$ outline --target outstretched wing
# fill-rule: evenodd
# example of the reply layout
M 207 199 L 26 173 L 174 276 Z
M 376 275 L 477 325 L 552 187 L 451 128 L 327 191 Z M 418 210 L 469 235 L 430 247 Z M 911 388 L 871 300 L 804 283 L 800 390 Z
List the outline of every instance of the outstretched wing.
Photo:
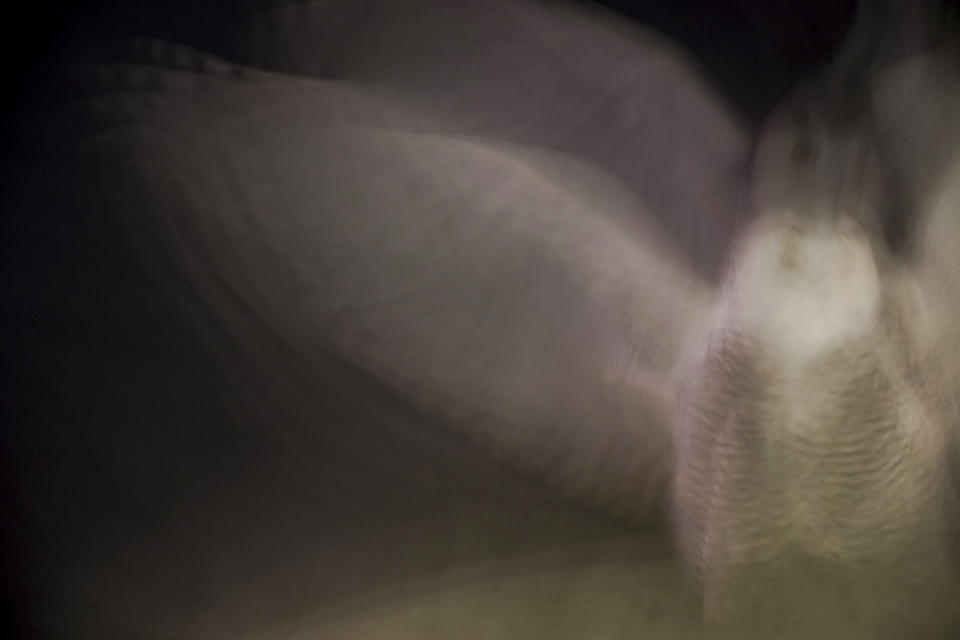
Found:
M 363 83 L 456 123 L 462 132 L 547 148 L 587 159 L 626 183 L 664 221 L 666 231 L 681 242 L 699 270 L 714 277 L 727 242 L 737 231 L 741 179 L 747 143 L 745 127 L 706 86 L 689 57 L 661 36 L 615 19 L 614 13 L 567 2 L 538 3 L 521 0 L 493 0 L 488 2 L 421 0 L 407 2 L 376 0 L 369 2 L 305 1 L 258 4 L 238 31 L 238 50 L 248 64 L 311 77 Z
M 424 133 L 418 118 L 353 88 L 273 77 L 208 76 L 194 85 L 174 74 L 172 93 L 132 91 L 86 105 L 103 119 L 115 107 L 123 124 L 104 128 L 81 145 L 76 154 L 110 210 L 121 217 L 152 256 L 159 272 L 176 272 L 249 353 L 250 366 L 257 366 L 267 343 L 281 345 L 308 362 L 331 352 L 385 381 L 429 411 L 461 427 L 513 459 L 559 480 L 566 488 L 642 516 L 658 503 L 668 478 L 674 365 L 710 303 L 710 292 L 662 242 L 639 201 L 614 180 L 581 161 L 557 154 L 483 139 Z

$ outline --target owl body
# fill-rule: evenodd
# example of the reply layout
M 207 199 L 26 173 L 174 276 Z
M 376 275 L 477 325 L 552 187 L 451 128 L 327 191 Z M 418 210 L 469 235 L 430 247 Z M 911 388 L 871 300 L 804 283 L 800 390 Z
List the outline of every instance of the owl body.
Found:
M 800 220 L 788 215 L 765 219 L 749 232 L 733 263 L 724 296 L 702 353 L 689 367 L 678 405 L 674 514 L 682 556 L 702 581 L 706 618 L 720 623 L 762 617 L 787 625 L 817 612 L 824 617 L 902 620 L 909 596 L 951 582 L 952 523 L 957 518 L 944 459 L 946 432 L 926 396 L 926 386 L 913 361 L 918 336 L 902 313 L 902 282 L 877 270 L 867 237 L 845 222 Z

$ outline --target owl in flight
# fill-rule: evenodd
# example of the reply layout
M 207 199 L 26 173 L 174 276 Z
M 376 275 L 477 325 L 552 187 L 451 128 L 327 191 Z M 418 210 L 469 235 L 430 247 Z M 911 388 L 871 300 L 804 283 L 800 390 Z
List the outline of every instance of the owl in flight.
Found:
M 72 75 L 76 94 L 48 142 L 77 189 L 123 232 L 186 316 L 210 318 L 227 339 L 208 348 L 262 374 L 267 394 L 271 368 L 295 360 L 308 381 L 312 363 L 333 357 L 380 381 L 424 413 L 571 496 L 634 518 L 662 520 L 700 597 L 703 619 L 718 629 L 749 629 L 764 637 L 804 637 L 814 623 L 831 632 L 809 637 L 927 637 L 942 633 L 960 612 L 960 162 L 960 73 L 952 43 L 868 55 L 855 33 L 833 66 L 797 89 L 757 132 L 720 100 L 687 57 L 663 38 L 582 6 L 514 0 L 306 3 L 256 9 L 235 30 L 234 60 L 169 43 L 139 39 L 108 63 L 85 66 Z

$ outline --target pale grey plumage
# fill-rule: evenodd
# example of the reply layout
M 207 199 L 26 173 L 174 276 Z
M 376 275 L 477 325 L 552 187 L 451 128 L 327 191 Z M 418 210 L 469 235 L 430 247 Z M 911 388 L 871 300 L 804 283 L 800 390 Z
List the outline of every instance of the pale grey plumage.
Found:
M 571 493 L 647 518 L 670 491 L 685 558 L 703 585 L 706 615 L 716 622 L 765 625 L 782 614 L 789 623 L 822 616 L 826 633 L 871 637 L 949 614 L 956 566 L 957 488 L 951 483 L 949 393 L 956 388 L 955 360 L 935 352 L 952 339 L 951 216 L 934 212 L 922 226 L 936 246 L 936 266 L 899 260 L 870 225 L 878 201 L 884 200 L 875 147 L 862 128 L 839 140 L 832 131 L 822 136 L 842 151 L 818 155 L 799 171 L 769 158 L 790 158 L 794 144 L 763 135 L 755 160 L 753 201 L 762 216 L 729 254 L 727 277 L 719 288 L 704 275 L 719 260 L 726 238 L 709 236 L 711 227 L 732 228 L 741 183 L 731 173 L 746 158 L 741 127 L 713 102 L 686 65 L 663 53 L 658 42 L 631 38 L 507 2 L 520 24 L 552 27 L 537 34 L 548 61 L 576 34 L 617 43 L 596 55 L 627 75 L 568 86 L 563 74 L 502 75 L 522 83 L 485 94 L 431 82 L 438 70 L 470 52 L 493 66 L 477 85 L 486 92 L 515 58 L 488 56 L 489 40 L 473 49 L 428 28 L 412 39 L 386 21 L 369 58 L 323 60 L 311 80 L 205 63 L 203 75 L 154 69 L 150 64 L 121 69 L 112 80 L 139 79 L 134 91 L 91 99 L 85 106 L 101 131 L 74 149 L 80 173 L 125 221 L 134 239 L 155 249 L 152 267 L 188 282 L 198 294 L 184 313 L 211 313 L 245 350 L 241 358 L 271 393 L 270 367 L 292 350 L 305 367 L 331 352 L 378 378 L 427 411 Z M 717 224 L 703 225 L 716 256 L 699 262 L 704 239 L 677 247 L 663 240 L 656 217 L 697 212 L 720 200 Z M 539 120 L 542 106 L 558 95 L 577 95 L 585 86 L 608 99 L 616 119 L 601 115 L 578 122 L 579 106 L 557 105 L 556 119 Z M 690 112 L 647 110 L 633 75 L 643 70 Z M 292 36 L 282 57 L 268 47 L 257 54 L 274 68 L 289 54 L 311 62 L 313 43 Z M 496 25 L 501 19 L 476 2 L 451 5 Z M 695 162 L 695 189 L 674 176 L 679 168 Z M 677 155 L 665 162 L 657 135 L 664 135 Z M 861 220 L 867 235 L 842 220 L 842 213 Z M 494 97 L 508 102 L 488 121 Z M 627 148 L 618 139 L 636 135 L 641 144 Z M 710 136 L 687 131 L 693 120 Z M 288 28 L 306 28 L 310 21 L 290 21 Z
M 783 632 L 799 622 L 796 611 L 853 622 L 854 612 L 878 626 L 845 629 L 859 637 L 907 633 L 898 623 L 940 620 L 924 631 L 936 634 L 939 624 L 956 616 L 958 592 L 958 506 L 954 450 L 958 424 L 949 412 L 958 382 L 950 328 L 955 322 L 956 293 L 943 286 L 930 287 L 929 260 L 955 253 L 916 244 L 921 237 L 952 244 L 957 232 L 949 223 L 932 235 L 926 230 L 939 219 L 897 193 L 901 181 L 919 195 L 932 192 L 916 164 L 906 168 L 883 138 L 920 120 L 902 111 L 896 116 L 869 91 L 899 50 L 895 45 L 858 60 L 864 45 L 891 44 L 899 29 L 883 34 L 857 32 L 834 66 L 802 87 L 775 112 L 761 134 L 753 159 L 751 199 L 761 218 L 735 254 L 724 298 L 741 312 L 720 314 L 702 358 L 693 366 L 680 406 L 676 500 L 678 529 L 685 555 L 704 580 L 706 605 L 719 620 L 743 621 L 764 610 Z M 804 349 L 807 333 L 828 322 L 840 327 L 843 306 L 870 293 L 871 285 L 844 271 L 859 262 L 876 275 L 877 309 L 875 316 L 855 316 L 861 327 L 825 348 Z M 925 104 L 917 95 L 941 101 L 953 83 L 941 79 L 941 85 L 894 91 L 904 102 Z M 824 238 L 844 239 L 847 215 L 860 222 L 849 247 L 813 251 Z M 746 266 L 739 257 L 768 244 L 772 255 Z M 948 140 L 955 126 L 940 118 L 936 127 Z M 739 289 L 757 301 L 751 305 L 736 302 Z M 834 82 L 860 73 L 853 88 Z M 907 146 L 923 157 L 924 141 Z M 758 310 L 771 313 L 754 322 Z
M 817 617 L 856 625 L 868 622 L 875 633 L 888 624 L 890 633 L 904 633 L 906 621 L 916 624 L 953 612 L 956 594 L 955 538 L 959 507 L 946 464 L 950 426 L 935 409 L 936 375 L 917 358 L 929 336 L 916 326 L 917 299 L 908 275 L 877 272 L 867 236 L 857 229 L 846 231 L 837 222 L 763 218 L 741 247 L 741 254 L 762 253 L 759 259 L 736 263 L 705 350 L 692 366 L 679 404 L 675 498 L 681 549 L 704 583 L 707 615 L 719 620 L 776 623 L 781 633 L 817 611 Z

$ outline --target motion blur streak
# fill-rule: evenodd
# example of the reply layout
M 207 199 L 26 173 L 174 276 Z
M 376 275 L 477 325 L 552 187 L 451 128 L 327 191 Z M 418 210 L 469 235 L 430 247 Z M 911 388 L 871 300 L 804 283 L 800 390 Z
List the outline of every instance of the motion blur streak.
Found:
M 204 1 L 179 10 L 115 0 L 100 20 L 77 18 L 4 121 L 3 188 L 4 419 L 0 494 L 12 638 L 389 638 L 934 639 L 960 636 L 960 158 L 960 66 L 950 10 L 937 0 L 883 2 L 762 11 L 735 0 L 707 9 L 691 3 L 611 2 L 621 13 L 587 2 L 522 0 Z M 798 60 L 821 63 L 800 78 Z

